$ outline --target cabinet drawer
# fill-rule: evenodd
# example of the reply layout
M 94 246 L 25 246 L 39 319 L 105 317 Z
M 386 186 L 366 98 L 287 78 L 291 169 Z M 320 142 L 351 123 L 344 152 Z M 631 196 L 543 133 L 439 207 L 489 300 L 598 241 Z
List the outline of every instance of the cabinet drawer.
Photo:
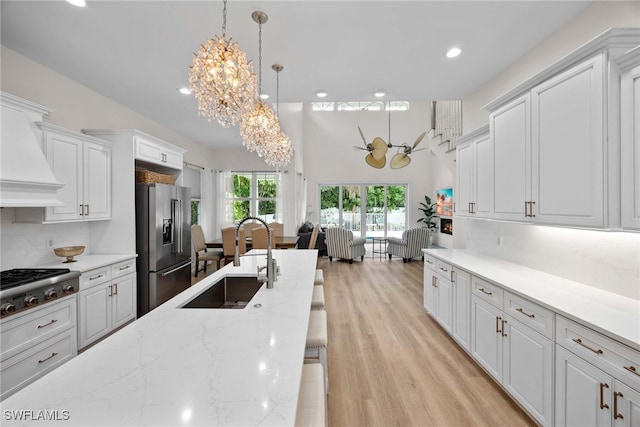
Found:
M 504 294 L 504 312 L 513 318 L 530 327 L 550 339 L 553 339 L 554 329 L 554 312 L 543 307 L 526 299 L 505 291 Z
M 73 328 L 63 333 L 55 336 L 32 348 L 3 361 L 1 373 L 2 380 L 1 387 L 1 395 L 0 399 L 3 399 L 74 357 L 77 353 L 76 336 L 76 329 Z
M 76 327 L 76 294 L 67 296 L 63 301 L 49 303 L 41 308 L 25 311 L 24 314 L 9 318 L 1 323 L 2 331 L 0 335 L 2 352 L 2 359 L 12 356 L 67 329 Z
M 448 279 L 451 280 L 452 269 L 451 265 L 438 259 L 437 259 L 436 263 L 437 267 L 437 272 Z
M 503 306 L 503 289 L 496 285 L 490 283 L 484 280 L 474 277 L 473 279 L 472 292 L 473 294 L 490 303 L 498 308 L 502 310 Z
M 424 265 L 425 269 L 431 270 L 433 272 L 437 272 L 436 268 L 437 262 L 436 258 L 431 255 L 427 254 L 424 254 Z
M 111 268 L 111 274 L 112 280 L 122 276 L 136 272 L 136 259 L 131 259 L 119 263 L 113 264 Z
M 111 280 L 111 265 L 85 272 L 83 272 L 80 278 L 80 290 L 87 289 L 94 286 L 107 282 Z
M 556 319 L 556 342 L 562 346 L 635 389 L 640 391 L 640 352 L 628 347 L 578 323 L 557 314 Z

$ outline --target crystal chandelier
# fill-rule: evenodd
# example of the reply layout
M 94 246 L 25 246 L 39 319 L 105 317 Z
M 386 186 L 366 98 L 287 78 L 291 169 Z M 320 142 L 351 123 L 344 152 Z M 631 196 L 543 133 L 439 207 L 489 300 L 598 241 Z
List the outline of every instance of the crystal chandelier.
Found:
M 247 110 L 241 120 L 240 131 L 244 144 L 249 151 L 255 151 L 260 157 L 264 156 L 269 147 L 274 143 L 277 136 L 280 131 L 280 128 L 276 113 L 270 104 L 256 96 L 252 103 L 251 107 Z M 268 16 L 264 13 L 260 11 L 253 11 L 252 16 L 253 20 L 259 24 L 259 63 L 258 86 L 258 96 L 262 91 L 261 81 L 262 69 L 262 24 L 268 21 Z
M 286 134 L 280 130 L 279 131 L 277 137 L 268 147 L 268 148 L 264 155 L 267 164 L 278 169 L 284 167 L 290 163 L 293 152 L 290 140 Z M 283 66 L 279 64 L 275 64 L 271 67 L 277 74 L 276 107 L 279 111 L 279 72 L 283 70 Z
M 226 0 L 224 0 L 223 15 L 222 38 L 216 35 L 214 39 L 210 39 L 200 46 L 198 53 L 194 53 L 193 64 L 188 70 L 189 76 L 190 88 L 197 101 L 199 114 L 210 119 L 216 119 L 221 126 L 226 128 L 239 122 L 247 109 L 251 106 L 256 94 L 256 81 L 252 63 L 247 60 L 246 53 L 239 48 L 236 42 L 226 38 Z

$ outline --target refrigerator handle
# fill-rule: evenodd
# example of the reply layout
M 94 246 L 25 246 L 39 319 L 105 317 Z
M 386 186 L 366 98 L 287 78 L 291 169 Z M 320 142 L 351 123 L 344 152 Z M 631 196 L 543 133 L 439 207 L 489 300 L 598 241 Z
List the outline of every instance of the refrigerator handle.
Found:
M 180 238 L 179 240 L 180 234 L 179 229 L 181 226 L 179 219 L 179 209 L 178 211 L 179 204 L 179 200 L 175 199 L 171 200 L 172 209 L 171 216 L 172 214 L 173 233 L 172 240 L 173 238 L 172 251 L 174 253 L 180 252 L 179 248 L 180 242 Z
M 184 222 L 183 207 L 183 200 L 179 198 L 179 248 L 178 252 L 181 253 L 184 251 L 183 244 Z

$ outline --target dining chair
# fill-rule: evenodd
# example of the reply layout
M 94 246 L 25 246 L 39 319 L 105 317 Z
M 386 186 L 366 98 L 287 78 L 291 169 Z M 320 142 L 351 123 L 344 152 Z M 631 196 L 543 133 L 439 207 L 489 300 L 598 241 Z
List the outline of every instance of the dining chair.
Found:
M 315 249 L 316 245 L 316 243 L 319 231 L 319 224 L 315 224 L 313 228 L 311 236 L 309 242 L 308 249 Z
M 283 224 L 278 222 L 272 222 L 268 224 L 272 234 L 272 237 L 283 237 Z
M 268 230 L 264 227 L 256 227 L 251 230 L 252 245 L 252 249 L 268 249 Z
M 259 227 L 263 227 L 263 224 L 256 222 L 245 222 L 242 227 L 244 228 L 246 237 L 247 236 L 251 236 L 252 234 L 252 230 Z
M 210 251 L 207 249 L 203 231 L 200 225 L 191 225 L 191 231 L 192 239 L 195 255 L 195 272 L 194 276 L 197 277 L 199 269 L 199 263 L 204 261 L 204 271 L 206 274 L 207 266 L 209 261 L 215 262 L 217 270 L 219 269 L 223 260 L 223 251 Z
M 235 226 L 229 227 L 222 228 L 223 251 L 224 263 L 226 263 L 233 260 L 235 253 L 235 241 L 236 227 Z M 246 251 L 246 243 L 245 230 L 241 228 L 239 231 L 239 243 L 238 241 L 239 254 L 243 255 Z

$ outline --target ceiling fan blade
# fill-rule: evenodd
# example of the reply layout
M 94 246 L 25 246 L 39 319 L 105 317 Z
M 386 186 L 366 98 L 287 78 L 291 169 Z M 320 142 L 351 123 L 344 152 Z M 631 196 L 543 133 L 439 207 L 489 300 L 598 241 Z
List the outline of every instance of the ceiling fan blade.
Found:
M 382 158 L 380 159 L 375 159 L 373 155 L 374 154 L 369 153 L 365 158 L 366 163 L 375 168 L 380 169 L 384 167 L 386 163 L 386 157 L 382 156 Z
M 415 148 L 422 140 L 425 137 L 426 133 L 427 132 L 422 132 L 424 133 L 420 134 L 414 143 L 412 148 Z
M 412 153 L 413 153 L 425 150 L 427 148 L 425 147 L 418 149 L 412 149 Z
M 358 150 L 369 151 L 366 147 L 358 146 L 353 146 L 353 148 Z
M 388 150 L 388 146 L 382 138 L 376 137 L 371 144 L 372 150 L 372 157 L 377 161 L 384 158 Z
M 390 162 L 390 165 L 391 169 L 398 169 L 402 168 L 406 166 L 411 162 L 411 158 L 407 155 L 403 153 L 399 153 L 394 155 Z

